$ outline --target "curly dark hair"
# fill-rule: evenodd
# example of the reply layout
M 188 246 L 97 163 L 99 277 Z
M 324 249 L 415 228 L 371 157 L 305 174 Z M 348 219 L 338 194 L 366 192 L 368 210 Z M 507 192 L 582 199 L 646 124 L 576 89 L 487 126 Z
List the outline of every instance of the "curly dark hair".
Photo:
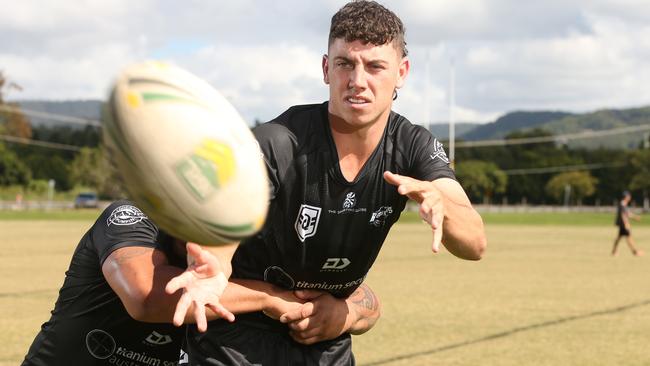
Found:
M 396 14 L 378 3 L 374 1 L 360 0 L 354 0 L 345 5 L 332 17 L 328 45 L 329 46 L 333 43 L 335 39 L 342 38 L 347 42 L 351 42 L 359 40 L 365 44 L 382 45 L 394 42 L 394 46 L 401 51 L 403 57 L 407 56 L 408 52 L 404 35 L 405 29 L 402 22 Z

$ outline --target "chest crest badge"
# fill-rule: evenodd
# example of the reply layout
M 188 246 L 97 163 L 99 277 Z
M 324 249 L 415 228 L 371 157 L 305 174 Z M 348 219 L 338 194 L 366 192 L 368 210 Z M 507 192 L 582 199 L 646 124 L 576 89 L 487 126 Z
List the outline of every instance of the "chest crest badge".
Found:
M 317 229 L 321 212 L 321 208 L 304 204 L 303 203 L 300 207 L 298 215 L 295 224 L 295 228 L 299 238 L 301 242 L 304 242 L 306 238 L 313 237 L 316 233 Z

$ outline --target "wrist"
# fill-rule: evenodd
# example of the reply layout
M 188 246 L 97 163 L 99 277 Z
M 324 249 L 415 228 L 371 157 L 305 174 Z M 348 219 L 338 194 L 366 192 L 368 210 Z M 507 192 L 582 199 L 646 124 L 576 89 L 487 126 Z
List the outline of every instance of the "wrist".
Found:
M 359 321 L 362 318 L 357 308 L 357 305 L 348 298 L 344 301 L 347 306 L 348 310 L 346 317 L 346 324 L 345 328 L 347 332 L 354 334 L 358 330 Z

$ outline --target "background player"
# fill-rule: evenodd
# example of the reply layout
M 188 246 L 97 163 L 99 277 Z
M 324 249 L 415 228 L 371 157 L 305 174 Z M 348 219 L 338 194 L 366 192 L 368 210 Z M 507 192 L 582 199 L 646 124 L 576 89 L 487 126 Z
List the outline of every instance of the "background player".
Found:
M 614 242 L 611 254 L 614 256 L 617 254 L 617 249 L 620 238 L 625 237 L 628 245 L 633 254 L 637 256 L 643 255 L 643 251 L 636 248 L 631 233 L 630 219 L 640 220 L 640 216 L 633 214 L 628 206 L 631 200 L 631 195 L 629 191 L 624 191 L 621 199 L 618 204 L 615 224 L 618 226 L 618 234 Z
M 232 321 L 233 315 L 219 304 L 218 296 L 225 286 L 230 271 L 229 258 L 221 261 L 195 244 L 188 244 L 187 249 L 194 260 L 192 265 L 187 266 L 186 243 L 171 237 L 157 228 L 133 203 L 123 200 L 111 204 L 82 238 L 75 251 L 50 319 L 42 325 L 21 365 L 104 365 L 127 364 L 131 365 L 174 364 L 178 361 L 185 329 L 174 327 L 171 323 L 175 307 L 180 299 L 180 293 L 167 294 L 164 287 L 171 279 L 181 275 L 187 285 L 189 277 L 204 278 L 202 285 L 211 288 L 205 297 L 190 304 L 185 322 L 197 321 L 199 329 L 205 329 L 205 317 L 212 319 L 221 317 Z M 290 310 L 301 305 L 303 301 L 293 296 L 291 292 L 268 286 L 265 295 L 265 310 L 278 317 Z M 226 253 L 234 251 L 234 245 L 221 250 Z M 219 263 L 227 263 L 224 268 Z

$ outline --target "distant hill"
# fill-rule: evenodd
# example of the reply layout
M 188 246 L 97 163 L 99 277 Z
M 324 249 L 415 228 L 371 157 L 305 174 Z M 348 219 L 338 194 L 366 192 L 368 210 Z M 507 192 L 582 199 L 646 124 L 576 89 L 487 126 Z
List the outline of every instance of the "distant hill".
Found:
M 575 133 L 589 131 L 597 131 L 650 124 L 650 107 L 615 110 L 611 109 L 576 115 L 572 115 L 537 126 L 558 135 Z M 644 138 L 648 138 L 648 134 L 650 130 L 639 132 L 613 135 L 595 138 L 583 139 L 578 139 L 567 141 L 570 147 L 598 148 L 600 147 L 605 148 L 626 149 L 639 147 Z
M 429 131 L 436 137 L 441 140 L 445 140 L 449 138 L 449 125 L 445 123 L 438 123 L 434 124 L 429 124 Z M 455 135 L 460 136 L 465 134 L 482 125 L 478 123 L 455 123 Z
M 74 101 L 17 101 L 21 108 L 26 110 L 57 115 L 86 119 L 97 120 L 101 120 L 101 106 L 103 102 L 99 100 L 76 100 Z M 84 126 L 80 124 L 74 124 L 67 122 L 62 122 L 52 118 L 44 118 L 26 115 L 26 117 L 30 120 L 33 126 L 44 126 L 67 125 L 71 127 L 83 128 Z
M 556 135 L 560 135 L 592 131 L 599 131 L 650 124 L 650 107 L 641 107 L 641 108 L 619 109 L 610 109 L 580 114 L 554 111 L 548 111 L 530 112 L 520 111 L 509 113 L 490 123 L 480 125 L 464 134 L 457 134 L 458 139 L 472 140 L 501 139 L 515 131 L 525 132 L 535 129 L 542 129 Z M 648 137 L 649 132 L 640 132 L 612 135 L 604 137 L 567 140 L 566 144 L 572 148 L 586 148 L 590 149 L 601 148 L 623 149 L 636 148 Z
M 473 123 L 456 123 L 456 139 L 469 140 L 501 139 L 513 131 L 526 131 L 536 128 L 540 128 L 557 135 L 587 131 L 607 130 L 617 128 L 650 124 L 650 107 L 622 109 L 610 109 L 581 114 L 556 111 L 519 111 L 508 113 L 493 122 L 483 124 Z M 76 101 L 16 101 L 20 106 L 26 110 L 100 121 L 102 101 L 98 100 L 78 100 Z M 574 147 L 596 148 L 600 147 L 625 149 L 638 147 L 646 136 L 647 132 L 639 132 L 596 138 L 570 140 L 567 145 Z M 73 124 L 57 121 L 53 119 L 28 116 L 34 126 L 46 126 L 65 125 L 82 128 L 82 124 Z M 430 131 L 437 137 L 442 140 L 448 139 L 448 124 L 430 124 Z
M 553 112 L 543 111 L 537 112 L 515 111 L 507 114 L 499 118 L 494 122 L 481 125 L 459 136 L 466 140 L 501 139 L 511 132 L 517 130 L 522 130 L 537 127 L 546 123 L 564 118 L 572 115 L 571 113 L 561 112 Z

